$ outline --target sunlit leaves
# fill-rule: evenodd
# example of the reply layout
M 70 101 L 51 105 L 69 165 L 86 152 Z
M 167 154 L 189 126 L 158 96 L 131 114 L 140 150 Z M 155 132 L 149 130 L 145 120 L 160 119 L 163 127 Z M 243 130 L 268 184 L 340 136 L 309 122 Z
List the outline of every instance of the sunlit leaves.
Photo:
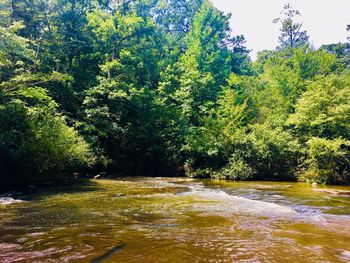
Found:
M 328 138 L 335 138 L 339 136 L 350 139 L 350 80 L 349 76 L 334 76 L 322 78 L 310 84 L 307 91 L 301 96 L 296 105 L 296 112 L 290 116 L 289 123 L 293 125 L 304 134 L 308 134 L 312 136 L 320 136 Z

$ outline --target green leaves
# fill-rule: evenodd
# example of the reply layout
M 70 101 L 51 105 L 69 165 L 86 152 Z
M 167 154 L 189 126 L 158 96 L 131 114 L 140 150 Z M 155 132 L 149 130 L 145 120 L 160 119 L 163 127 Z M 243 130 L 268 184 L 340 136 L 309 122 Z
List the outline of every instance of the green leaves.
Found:
M 304 167 L 300 174 L 300 178 L 304 180 L 318 183 L 337 184 L 348 183 L 350 176 L 349 166 L 350 164 L 350 155 L 349 151 L 350 147 L 350 141 L 338 138 L 332 140 L 316 137 L 312 137 L 307 143 L 308 148 L 307 153 L 308 159 L 303 163 Z
M 63 117 L 56 115 L 52 115 L 52 112 L 45 108 L 32 107 L 28 108 L 18 100 L 14 100 L 4 105 L 0 105 L 0 167 L 3 172 L 1 178 L 1 184 L 7 186 L 15 184 L 17 185 L 40 184 L 40 183 L 55 180 L 59 180 L 62 175 L 74 172 L 91 165 L 94 163 L 94 159 L 87 144 L 77 133 L 73 128 L 69 127 Z
M 309 84 L 308 89 L 301 97 L 296 104 L 296 112 L 290 116 L 289 124 L 294 125 L 297 129 L 310 136 L 320 136 L 328 138 L 335 138 L 339 136 L 350 139 L 350 78 L 346 75 L 341 76 L 331 75 L 331 76 L 321 78 L 318 80 Z
M 39 174 L 38 181 L 55 178 L 53 171 L 64 174 L 95 164 L 95 169 L 102 169 L 125 175 L 170 175 L 188 172 L 192 174 L 234 179 L 295 179 L 297 170 L 300 179 L 339 183 L 348 182 L 349 166 L 347 162 L 349 152 L 350 128 L 350 85 L 347 57 L 347 45 L 332 45 L 316 50 L 308 45 L 308 37 L 298 20 L 299 12 L 286 5 L 281 17 L 275 22 L 281 22 L 280 46 L 277 50 L 261 52 L 257 61 L 252 65 L 244 36 L 233 36 L 229 24 L 230 17 L 214 7 L 209 0 L 186 0 L 94 1 L 90 0 L 22 1 L 12 3 L 6 0 L 0 3 L 0 160 L 0 170 L 13 174 L 25 174 L 27 184 Z
M 253 77 L 239 76 L 235 75 L 231 75 L 227 87 L 225 87 L 218 100 L 219 105 L 216 112 L 218 121 L 222 124 L 224 128 L 223 132 L 229 136 L 229 134 L 234 134 L 236 130 L 244 127 L 254 122 L 255 118 L 256 118 L 258 113 L 254 100 L 254 95 L 256 87 L 256 79 Z
M 17 35 L 16 33 L 19 29 L 23 28 L 23 24 L 17 21 L 8 28 L 2 27 L 0 25 L 0 80 L 4 80 L 8 76 L 12 74 L 14 70 L 18 69 L 25 62 L 34 62 L 34 51 L 29 48 L 30 40 L 23 37 Z

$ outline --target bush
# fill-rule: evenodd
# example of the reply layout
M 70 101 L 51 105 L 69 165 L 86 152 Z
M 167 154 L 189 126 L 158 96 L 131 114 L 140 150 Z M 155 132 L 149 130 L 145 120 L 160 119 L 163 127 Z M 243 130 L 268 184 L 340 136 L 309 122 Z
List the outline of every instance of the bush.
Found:
M 284 131 L 282 127 L 274 127 L 266 123 L 267 124 L 258 124 L 251 126 L 251 131 L 247 135 L 238 137 L 241 146 L 241 154 L 247 164 L 255 170 L 254 179 L 273 180 L 287 180 L 294 179 L 294 170 L 298 162 L 298 157 L 300 154 L 300 147 L 296 140 L 286 131 Z
M 58 179 L 63 175 L 77 171 L 92 164 L 94 160 L 85 141 L 81 138 L 73 128 L 68 127 L 63 117 L 54 115 L 48 110 L 33 107 L 29 108 L 19 101 L 12 101 L 0 107 L 0 168 L 2 172 L 1 179 L 1 184 L 6 185 L 22 185 L 35 184 Z
M 332 184 L 344 184 L 350 182 L 350 142 L 340 138 L 332 140 L 314 137 L 308 141 L 307 145 L 308 147 L 307 158 L 304 164 L 304 171 L 300 172 L 299 179 L 305 181 Z
M 287 131 L 283 131 L 282 127 L 273 127 L 267 124 L 252 124 L 249 129 L 240 129 L 235 134 L 230 137 L 232 143 L 226 148 L 231 152 L 225 166 L 212 176 L 216 178 L 222 178 L 238 180 L 247 180 L 251 179 L 258 180 L 292 180 L 296 179 L 294 175 L 298 162 L 298 158 L 300 155 L 300 147 L 296 140 Z
M 241 155 L 237 154 L 233 154 L 230 159 L 229 162 L 224 168 L 217 172 L 212 175 L 213 178 L 221 179 L 240 180 L 247 180 L 252 179 L 255 173 L 254 169 L 248 165 Z

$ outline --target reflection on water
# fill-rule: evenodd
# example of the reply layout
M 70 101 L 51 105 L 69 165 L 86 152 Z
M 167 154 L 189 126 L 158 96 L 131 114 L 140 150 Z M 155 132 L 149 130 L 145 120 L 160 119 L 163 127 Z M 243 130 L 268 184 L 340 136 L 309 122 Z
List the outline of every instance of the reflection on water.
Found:
M 0 262 L 175 262 L 350 262 L 350 202 L 349 187 L 312 187 L 304 184 L 286 183 L 208 181 L 201 181 L 183 178 L 135 178 L 111 181 L 105 180 L 96 181 L 79 189 L 62 189 L 34 195 L 16 197 L 6 196 L 0 197 Z

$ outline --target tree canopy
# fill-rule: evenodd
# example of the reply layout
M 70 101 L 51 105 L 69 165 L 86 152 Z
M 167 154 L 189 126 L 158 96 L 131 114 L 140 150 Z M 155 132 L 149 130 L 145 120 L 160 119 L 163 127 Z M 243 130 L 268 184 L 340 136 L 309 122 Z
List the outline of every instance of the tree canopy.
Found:
M 350 183 L 350 81 L 349 77 L 350 65 L 349 43 L 333 43 L 316 49 L 310 45 L 307 32 L 303 29 L 299 11 L 286 4 L 280 17 L 273 22 L 281 24 L 278 48 L 260 52 L 257 61 L 251 62 L 244 35 L 235 35 L 229 23 L 231 17 L 214 7 L 209 0 L 152 0 L 132 1 L 89 0 L 21 1 L 5 0 L 0 3 L 0 179 L 2 186 L 25 185 L 63 180 L 73 174 L 93 174 L 105 172 L 119 176 L 152 175 L 182 175 L 243 180 L 298 180 L 346 184 Z

